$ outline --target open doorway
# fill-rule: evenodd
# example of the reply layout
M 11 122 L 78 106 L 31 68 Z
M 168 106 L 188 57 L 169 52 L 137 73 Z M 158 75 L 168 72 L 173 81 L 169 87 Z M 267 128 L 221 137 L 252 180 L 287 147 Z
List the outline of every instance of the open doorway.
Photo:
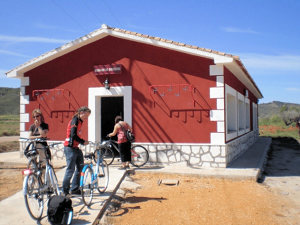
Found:
M 105 139 L 106 135 L 111 132 L 112 132 L 115 124 L 114 125 L 114 120 L 117 115 L 120 115 L 123 119 L 124 117 L 124 100 L 123 96 L 117 96 L 113 97 L 101 97 L 101 104 L 100 108 L 101 116 L 101 122 L 100 120 L 101 126 L 101 140 Z

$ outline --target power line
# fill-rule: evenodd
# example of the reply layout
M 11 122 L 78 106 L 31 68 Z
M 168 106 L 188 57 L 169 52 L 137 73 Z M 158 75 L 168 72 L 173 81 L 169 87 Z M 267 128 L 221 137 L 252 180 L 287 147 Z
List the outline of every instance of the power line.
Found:
M 54 5 L 65 13 L 74 23 L 78 25 L 81 29 L 87 33 L 89 33 L 89 31 L 83 26 L 70 14 L 61 6 L 54 1 L 56 0 L 51 0 Z

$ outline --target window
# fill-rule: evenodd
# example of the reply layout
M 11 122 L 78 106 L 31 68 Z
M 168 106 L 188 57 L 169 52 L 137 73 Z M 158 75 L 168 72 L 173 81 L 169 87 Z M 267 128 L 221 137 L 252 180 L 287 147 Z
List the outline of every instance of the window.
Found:
M 247 98 L 245 99 L 246 109 L 246 131 L 250 131 L 250 108 L 249 99 Z
M 236 97 L 237 93 L 234 89 L 227 85 L 225 87 L 226 96 L 225 94 L 226 102 L 226 141 L 234 138 L 237 137 L 237 122 L 238 124 L 237 117 L 237 99 Z
M 236 114 L 237 116 L 236 109 L 236 97 L 230 94 L 227 94 L 227 125 L 228 123 L 227 129 L 228 133 L 234 132 L 238 129 L 236 129 L 237 125 Z
M 226 141 L 230 140 L 238 136 L 245 134 L 245 133 L 250 131 L 250 100 L 246 97 L 229 86 L 227 85 L 225 86 L 226 98 Z

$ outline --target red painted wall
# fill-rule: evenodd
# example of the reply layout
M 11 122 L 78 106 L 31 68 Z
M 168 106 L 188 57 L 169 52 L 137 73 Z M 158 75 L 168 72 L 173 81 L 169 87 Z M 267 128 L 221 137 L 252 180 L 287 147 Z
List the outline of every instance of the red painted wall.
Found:
M 93 66 L 115 63 L 124 65 L 122 74 L 108 75 L 111 86 L 132 86 L 132 110 L 133 128 L 136 134 L 137 142 L 210 143 L 210 132 L 216 132 L 216 122 L 209 121 L 209 110 L 216 108 L 216 99 L 209 99 L 209 88 L 215 85 L 215 76 L 209 76 L 209 65 L 215 64 L 211 60 L 139 43 L 109 36 L 104 38 L 44 64 L 24 74 L 30 77 L 30 86 L 26 87 L 26 94 L 32 96 L 33 91 L 39 89 L 65 89 L 64 94 L 58 90 L 51 93 L 43 93 L 36 98 L 30 96 L 30 104 L 26 106 L 26 112 L 30 113 L 35 108 L 40 107 L 50 128 L 49 138 L 56 140 L 64 140 L 66 127 L 73 114 L 72 110 L 76 109 L 80 106 L 88 104 L 88 87 L 102 87 L 106 76 L 96 76 L 93 72 Z M 186 86 L 180 86 L 177 84 L 184 84 L 193 85 L 192 92 L 188 91 Z M 87 122 L 83 129 L 83 137 L 87 139 Z M 153 85 L 159 85 L 156 94 L 149 87 Z M 27 131 L 32 121 L 32 117 L 30 122 L 26 124 Z

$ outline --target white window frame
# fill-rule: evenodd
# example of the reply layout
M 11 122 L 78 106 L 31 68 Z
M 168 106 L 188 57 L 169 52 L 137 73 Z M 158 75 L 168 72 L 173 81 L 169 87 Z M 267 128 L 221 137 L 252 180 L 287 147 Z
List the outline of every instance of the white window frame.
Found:
M 237 97 L 238 97 L 238 128 L 238 134 L 239 136 L 244 134 L 245 133 L 246 121 L 245 98 L 242 94 L 238 93 Z
M 245 98 L 246 116 L 246 132 L 249 132 L 250 130 L 250 102 L 249 98 Z
M 226 141 L 230 140 L 236 137 L 237 137 L 238 133 L 237 112 L 237 91 L 228 85 L 225 85 L 225 91 L 226 111 Z

